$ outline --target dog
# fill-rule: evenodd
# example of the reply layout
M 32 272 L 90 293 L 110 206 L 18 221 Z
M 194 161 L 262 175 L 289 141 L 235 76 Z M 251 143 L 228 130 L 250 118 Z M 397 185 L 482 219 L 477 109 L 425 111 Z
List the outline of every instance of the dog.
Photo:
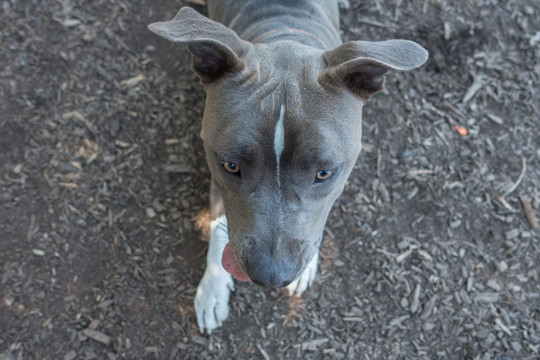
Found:
M 228 317 L 230 291 L 234 289 L 233 278 L 269 287 L 286 287 L 290 295 L 300 295 L 312 284 L 317 272 L 319 247 L 327 217 L 335 201 L 341 193 L 361 150 L 362 108 L 372 95 L 383 89 L 385 75 L 389 70 L 408 71 L 420 66 L 428 59 L 428 52 L 414 41 L 390 40 L 382 42 L 352 41 L 342 43 L 339 33 L 339 0 L 207 0 L 209 18 L 188 7 L 183 7 L 172 20 L 150 24 L 148 29 L 171 42 L 187 45 L 192 57 L 192 67 L 204 86 L 207 94 L 201 134 L 212 179 L 210 193 L 210 236 L 206 269 L 196 291 L 194 303 L 199 330 L 211 333 Z

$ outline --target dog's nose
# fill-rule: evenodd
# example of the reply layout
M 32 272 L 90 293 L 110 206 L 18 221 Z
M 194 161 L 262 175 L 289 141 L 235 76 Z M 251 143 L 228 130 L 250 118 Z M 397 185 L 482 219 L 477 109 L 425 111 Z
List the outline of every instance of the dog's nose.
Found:
M 285 287 L 289 285 L 289 284 L 293 282 L 288 280 L 279 284 L 267 283 L 254 279 L 252 279 L 252 282 L 259 286 L 266 287 Z
M 285 287 L 294 281 L 298 273 L 297 265 L 289 259 L 278 258 L 266 255 L 262 255 L 249 259 L 245 265 L 247 274 L 254 284 L 261 286 L 270 287 Z

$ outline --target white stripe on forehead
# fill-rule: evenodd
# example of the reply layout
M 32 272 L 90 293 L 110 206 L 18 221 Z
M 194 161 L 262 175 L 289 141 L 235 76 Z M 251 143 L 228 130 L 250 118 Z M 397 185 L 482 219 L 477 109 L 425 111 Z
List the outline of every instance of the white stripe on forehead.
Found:
M 280 183 L 280 158 L 285 146 L 284 122 L 285 112 L 285 106 L 282 104 L 281 106 L 279 119 L 276 125 L 275 131 L 274 144 L 274 148 L 276 156 L 277 170 L 277 176 L 278 186 Z

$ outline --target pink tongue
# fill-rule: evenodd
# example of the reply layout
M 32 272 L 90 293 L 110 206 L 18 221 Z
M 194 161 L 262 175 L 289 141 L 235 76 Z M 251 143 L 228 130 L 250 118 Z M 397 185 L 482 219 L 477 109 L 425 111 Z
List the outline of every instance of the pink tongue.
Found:
M 243 281 L 250 281 L 250 279 L 244 274 L 239 265 L 237 261 L 232 248 L 229 241 L 226 246 L 223 252 L 222 261 L 222 265 L 226 271 L 230 273 L 236 280 Z

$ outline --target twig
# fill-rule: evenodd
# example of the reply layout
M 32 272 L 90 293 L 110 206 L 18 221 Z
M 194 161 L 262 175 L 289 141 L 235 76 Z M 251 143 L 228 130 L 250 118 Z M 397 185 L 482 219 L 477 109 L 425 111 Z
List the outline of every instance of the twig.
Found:
M 498 199 L 503 205 L 505 207 L 511 212 L 513 213 L 517 213 L 518 211 L 509 204 L 503 197 L 499 197 Z
M 527 166 L 525 157 L 523 157 L 521 158 L 522 162 L 522 169 L 520 174 L 518 178 L 514 184 L 500 197 L 503 198 L 504 198 L 514 191 L 519 185 L 521 182 L 525 174 Z
M 467 115 L 462 111 L 452 104 L 445 100 L 443 103 L 444 106 L 450 110 L 461 119 L 464 120 L 468 119 L 467 118 Z
M 382 28 L 396 28 L 398 27 L 394 24 L 388 23 L 380 23 L 375 21 L 363 20 L 359 20 L 359 23 L 370 26 Z
M 473 82 L 466 93 L 462 101 L 464 103 L 466 103 L 473 98 L 478 91 L 485 85 L 483 78 L 479 76 L 472 73 L 471 72 L 471 76 L 473 77 Z
M 520 174 L 518 178 L 514 184 L 509 188 L 506 190 L 504 194 L 498 197 L 498 200 L 510 211 L 514 213 L 518 211 L 512 207 L 506 200 L 505 197 L 509 195 L 511 193 L 518 187 L 522 180 L 525 174 L 527 166 L 526 165 L 526 161 L 525 157 L 522 156 L 521 161 L 522 159 L 522 169 Z
M 382 161 L 381 156 L 381 152 L 379 148 L 377 151 L 377 176 L 380 180 L 381 176 L 381 163 Z
M 27 233 L 27 239 L 29 242 L 32 238 L 32 234 L 33 236 L 36 221 L 36 217 L 33 213 L 30 219 L 30 224 Z
M 444 135 L 441 131 L 436 128 L 435 127 L 435 131 L 436 133 L 445 144 L 449 147 L 450 147 L 450 145 L 446 139 Z
M 265 360 L 270 360 L 270 357 L 263 347 L 259 344 L 256 344 L 257 347 L 261 353 Z
M 199 5 L 204 6 L 206 5 L 206 1 L 204 0 L 188 0 L 185 2 Z

